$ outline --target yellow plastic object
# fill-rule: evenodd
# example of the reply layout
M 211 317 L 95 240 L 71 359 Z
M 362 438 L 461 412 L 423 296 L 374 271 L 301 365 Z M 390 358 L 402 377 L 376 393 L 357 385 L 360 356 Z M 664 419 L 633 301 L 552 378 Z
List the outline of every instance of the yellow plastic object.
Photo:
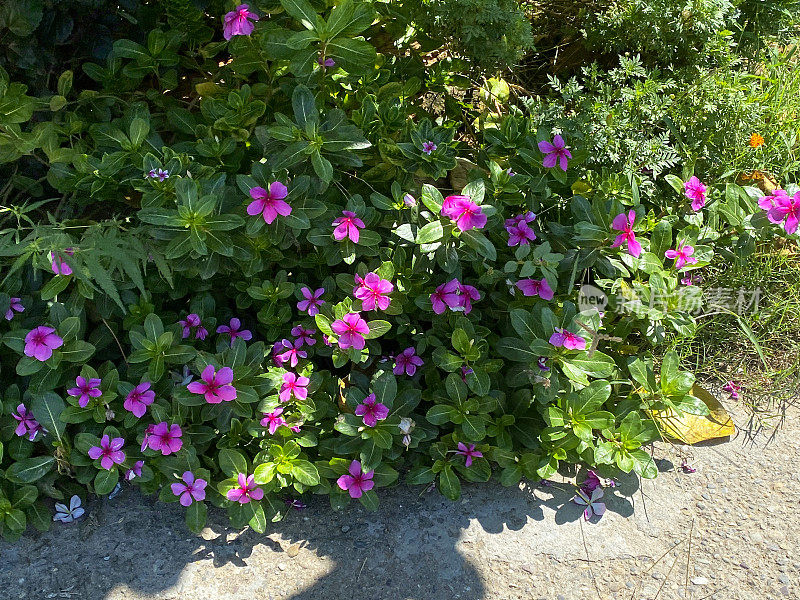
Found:
M 710 414 L 704 415 L 685 414 L 679 416 L 673 410 L 657 411 L 652 411 L 653 418 L 665 435 L 691 445 L 704 441 L 731 436 L 737 432 L 731 417 L 716 397 L 703 388 L 695 384 L 690 393 L 708 406 Z

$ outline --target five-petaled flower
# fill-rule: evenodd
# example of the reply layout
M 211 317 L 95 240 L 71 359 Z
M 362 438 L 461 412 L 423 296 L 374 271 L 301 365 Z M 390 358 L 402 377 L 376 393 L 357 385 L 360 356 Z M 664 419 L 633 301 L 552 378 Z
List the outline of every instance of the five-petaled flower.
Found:
M 536 216 L 533 212 L 527 211 L 516 216 L 505 220 L 504 224 L 505 228 L 509 235 L 508 246 L 524 245 L 528 245 L 533 241 L 537 239 L 535 233 L 529 224 L 535 220 Z
M 102 391 L 98 388 L 101 384 L 101 379 L 97 378 L 91 378 L 87 379 L 79 375 L 76 379 L 76 386 L 68 390 L 68 394 L 74 397 L 78 397 L 78 402 L 80 407 L 85 408 L 91 399 L 101 397 Z
M 540 280 L 530 279 L 524 279 L 520 280 L 515 284 L 518 289 L 521 290 L 524 296 L 538 296 L 545 300 L 552 300 L 555 294 L 544 277 Z
M 249 330 L 241 329 L 241 321 L 237 318 L 231 318 L 229 324 L 230 325 L 221 325 L 217 327 L 216 332 L 219 334 L 228 334 L 230 337 L 230 345 L 232 347 L 236 339 L 240 337 L 246 341 L 252 340 L 252 334 Z
M 291 329 L 291 335 L 295 337 L 296 341 L 300 341 L 301 343 L 306 345 L 311 346 L 315 345 L 316 340 L 313 336 L 317 333 L 315 329 L 307 329 L 301 326 L 302 325 L 297 325 Z
M 364 492 L 373 489 L 374 485 L 373 477 L 374 475 L 374 470 L 367 472 L 363 472 L 360 461 L 353 460 L 348 469 L 348 474 L 341 475 L 337 480 L 337 484 L 341 489 L 349 492 L 350 497 L 356 499 L 361 497 Z
M 277 407 L 270 413 L 264 413 L 260 423 L 262 427 L 268 428 L 270 435 L 274 435 L 277 430 L 280 426 L 286 425 L 286 421 L 281 416 L 284 410 L 283 407 Z
M 555 135 L 552 143 L 545 140 L 538 142 L 538 149 L 546 155 L 543 161 L 543 166 L 547 168 L 553 168 L 558 163 L 562 170 L 566 171 L 568 167 L 568 159 L 573 158 L 561 135 Z
M 14 315 L 14 312 L 22 313 L 25 309 L 21 302 L 21 298 L 15 297 L 10 298 L 9 306 L 5 314 L 5 319 L 9 321 L 13 319 Z
M 27 356 L 43 362 L 49 359 L 53 355 L 53 350 L 63 346 L 63 339 L 57 335 L 55 329 L 47 326 L 40 326 L 33 329 L 26 335 L 25 339 L 24 354 Z
M 152 179 L 157 179 L 161 182 L 170 177 L 169 171 L 164 169 L 158 168 L 160 169 L 151 169 L 146 176 Z
M 686 242 L 679 242 L 677 249 L 670 249 L 665 252 L 665 256 L 670 259 L 675 259 L 675 265 L 676 269 L 681 269 L 688 264 L 694 264 L 698 262 L 698 259 L 692 256 L 694 249 L 692 246 L 684 244 Z
M 237 395 L 235 387 L 231 384 L 233 380 L 233 370 L 229 367 L 222 367 L 219 371 L 215 371 L 214 366 L 209 364 L 204 369 L 201 374 L 201 381 L 193 382 L 189 383 L 187 387 L 188 391 L 195 394 L 203 394 L 208 403 L 215 404 L 236 399 Z
M 360 236 L 359 230 L 365 227 L 364 222 L 359 218 L 355 212 L 345 210 L 341 212 L 343 216 L 334 220 L 332 224 L 335 228 L 333 233 L 335 241 L 341 241 L 348 237 L 354 243 L 358 243 Z
M 207 336 L 208 332 L 206 328 L 202 326 L 201 317 L 195 313 L 189 313 L 185 319 L 179 320 L 179 323 L 182 328 L 182 338 L 188 338 L 190 335 L 193 328 L 195 331 L 195 338 L 197 339 L 204 340 Z
M 65 524 L 70 523 L 79 518 L 83 515 L 85 511 L 81 506 L 81 500 L 79 496 L 73 495 L 70 499 L 69 507 L 62 503 L 55 503 L 55 508 L 56 512 L 53 518 L 53 521 L 59 521 Z
M 63 257 L 59 254 L 55 253 L 51 253 L 51 268 L 54 274 L 67 276 L 73 273 L 72 269 L 68 263 L 64 261 Z M 66 248 L 64 251 L 65 254 L 71 257 L 75 254 L 73 248 Z
M 223 36 L 226 40 L 230 40 L 233 36 L 242 35 L 248 36 L 254 31 L 254 24 L 249 20 L 258 21 L 260 17 L 255 13 L 249 11 L 249 5 L 243 4 L 236 7 L 236 9 L 227 13 L 224 17 Z
M 764 196 L 759 201 L 759 206 L 763 209 L 767 211 L 767 217 L 772 223 L 781 224 L 789 235 L 794 234 L 797 230 L 800 223 L 800 191 L 796 192 L 793 196 L 789 196 L 784 190 L 776 189 L 771 196 Z
M 700 211 L 705 205 L 707 188 L 696 176 L 692 176 L 688 181 L 684 183 L 685 195 L 688 199 L 692 200 L 691 206 L 694 211 Z
M 433 152 L 437 150 L 437 145 L 432 141 L 427 141 L 422 144 L 422 150 L 425 154 L 429 155 Z
M 208 483 L 204 480 L 199 478 L 196 479 L 194 475 L 191 471 L 185 471 L 182 476 L 182 482 L 171 483 L 171 489 L 174 495 L 179 497 L 179 501 L 182 506 L 187 507 L 191 505 L 193 501 L 204 501 L 206 494 L 205 489 Z
M 110 439 L 108 434 L 102 436 L 99 446 L 93 446 L 88 451 L 88 455 L 93 461 L 99 458 L 103 469 L 110 470 L 116 464 L 121 464 L 125 459 L 125 454 L 122 450 L 124 443 L 124 439 L 119 437 Z
M 305 312 L 310 316 L 313 316 L 319 313 L 319 307 L 323 305 L 325 301 L 320 299 L 325 292 L 325 288 L 319 288 L 312 292 L 309 287 L 304 287 L 300 290 L 305 299 L 297 303 L 298 310 Z
M 283 402 L 288 402 L 293 395 L 297 400 L 306 400 L 308 395 L 308 390 L 306 389 L 310 382 L 309 377 L 298 376 L 294 373 L 288 372 L 283 375 L 283 381 L 279 395 L 279 399 Z
M 433 309 L 436 314 L 441 314 L 445 312 L 447 308 L 456 312 L 463 312 L 468 315 L 472 309 L 472 301 L 480 300 L 480 294 L 476 288 L 472 286 L 460 283 L 456 278 L 450 281 L 437 287 L 434 292 L 430 297 Z
M 463 232 L 475 228 L 479 229 L 485 226 L 487 221 L 487 216 L 483 214 L 481 206 L 473 202 L 469 196 L 459 195 L 452 195 L 445 198 L 441 209 L 441 214 L 450 218 L 454 221 L 459 230 Z
M 474 458 L 479 458 L 483 457 L 482 453 L 474 448 L 477 446 L 474 444 L 467 445 L 462 442 L 458 442 L 456 454 L 461 455 L 465 457 L 465 467 L 469 468 L 472 464 Z
M 352 292 L 354 296 L 362 301 L 362 308 L 365 310 L 376 310 L 376 305 L 379 310 L 385 310 L 390 306 L 391 298 L 387 295 L 394 291 L 394 285 L 388 280 L 383 279 L 376 273 L 370 272 L 362 279 L 359 275 L 355 274 L 355 281 L 357 285 Z
M 124 408 L 135 415 L 136 417 L 140 418 L 145 414 L 147 407 L 153 403 L 155 399 L 155 392 L 150 390 L 151 384 L 146 381 L 139 384 L 128 393 L 123 404 Z
M 586 507 L 583 514 L 585 520 L 589 520 L 593 516 L 602 517 L 606 510 L 605 504 L 599 501 L 605 492 L 599 487 L 593 490 L 590 495 L 586 492 L 580 489 L 577 492 L 572 501 L 576 504 Z
M 417 367 L 423 366 L 424 362 L 421 357 L 417 356 L 415 348 L 413 346 L 407 348 L 395 357 L 395 365 L 392 372 L 396 375 L 401 375 L 404 373 L 412 377 L 416 373 Z
M 30 412 L 22 402 L 17 407 L 17 413 L 12 413 L 12 417 L 19 422 L 15 430 L 15 434 L 20 437 L 28 435 L 29 441 L 34 441 L 37 433 L 43 430 L 42 426 L 38 422 L 31 411 Z
M 388 407 L 381 403 L 377 402 L 376 396 L 373 392 L 365 398 L 362 403 L 357 406 L 354 411 L 356 416 L 362 416 L 364 424 L 370 427 L 375 427 L 378 421 L 386 419 L 389 413 Z
M 365 347 L 366 343 L 364 336 L 369 334 L 370 330 L 366 321 L 357 313 L 351 312 L 336 320 L 331 325 L 331 329 L 338 337 L 338 343 L 340 348 L 345 350 L 352 347 L 357 350 L 361 350 Z
M 629 254 L 638 258 L 642 251 L 641 245 L 637 240 L 633 228 L 636 218 L 636 214 L 634 210 L 630 210 L 626 216 L 624 212 L 619 214 L 612 220 L 612 229 L 623 232 L 617 235 L 614 242 L 611 246 L 613 248 L 619 247 L 626 242 Z
M 281 343 L 283 350 L 277 357 L 282 363 L 288 362 L 291 368 L 296 367 L 300 358 L 307 358 L 307 352 L 301 349 L 303 346 L 303 339 L 298 339 L 293 342 L 287 339 L 283 339 Z
M 560 328 L 556 328 L 554 332 L 549 339 L 549 343 L 556 347 L 563 347 L 570 350 L 584 350 L 586 346 L 586 342 L 585 339 L 575 334 Z
M 249 192 L 254 201 L 247 206 L 247 214 L 253 216 L 261 214 L 266 223 L 270 224 L 276 219 L 278 215 L 287 216 L 292 212 L 291 206 L 283 200 L 288 196 L 288 189 L 283 183 L 276 181 L 270 184 L 268 190 L 262 187 L 253 187 Z
M 148 443 L 149 448 L 156 451 L 161 451 L 162 455 L 167 455 L 178 452 L 182 447 L 182 428 L 176 424 L 169 425 L 167 422 L 162 422 L 154 426 L 152 432 L 149 436 Z
M 256 485 L 252 474 L 248 476 L 243 473 L 238 473 L 238 486 L 228 491 L 226 495 L 227 499 L 242 504 L 247 504 L 252 500 L 256 501 L 262 499 L 264 495 L 264 491 Z

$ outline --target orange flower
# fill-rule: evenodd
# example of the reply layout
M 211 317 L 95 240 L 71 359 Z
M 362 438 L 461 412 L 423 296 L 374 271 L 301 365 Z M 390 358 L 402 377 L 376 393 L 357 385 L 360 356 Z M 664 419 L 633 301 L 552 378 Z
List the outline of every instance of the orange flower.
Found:
M 764 144 L 764 138 L 758 133 L 753 133 L 750 138 L 749 143 L 752 148 L 757 148 Z

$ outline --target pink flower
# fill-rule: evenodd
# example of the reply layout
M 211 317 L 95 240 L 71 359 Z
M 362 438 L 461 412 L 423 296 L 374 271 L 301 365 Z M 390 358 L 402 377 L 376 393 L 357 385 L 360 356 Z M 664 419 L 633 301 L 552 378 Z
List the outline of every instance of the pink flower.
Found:
M 235 387 L 231 384 L 233 380 L 233 370 L 229 367 L 224 367 L 215 372 L 214 366 L 209 364 L 204 369 L 201 375 L 201 381 L 197 382 L 192 382 L 187 385 L 188 391 L 195 394 L 203 394 L 207 403 L 217 404 L 223 401 L 232 401 L 238 396 Z
M 520 280 L 515 284 L 517 288 L 521 290 L 524 296 L 538 296 L 545 300 L 552 300 L 554 296 L 554 292 L 550 287 L 546 279 L 544 278 L 540 280 L 528 279 Z
M 626 242 L 628 251 L 632 256 L 637 257 L 641 254 L 642 249 L 641 245 L 636 239 L 633 227 L 636 216 L 635 211 L 630 210 L 627 216 L 622 212 L 614 218 L 612 222 L 612 229 L 623 232 L 617 236 L 611 247 L 615 248 L 620 246 Z
M 337 483 L 340 489 L 348 491 L 351 498 L 357 499 L 361 497 L 363 492 L 373 489 L 374 483 L 372 480 L 374 474 L 374 470 L 365 473 L 363 472 L 359 461 L 353 460 L 348 469 L 348 474 L 343 475 L 338 478 Z
M 729 381 L 723 386 L 723 390 L 730 393 L 732 399 L 739 399 L 739 393 L 742 389 L 740 385 L 734 381 Z
M 685 195 L 688 199 L 692 200 L 691 204 L 692 210 L 699 211 L 705 206 L 707 188 L 696 176 L 692 176 L 688 181 L 684 183 Z
M 74 397 L 79 397 L 78 403 L 81 408 L 85 408 L 92 398 L 96 398 L 102 396 L 102 391 L 98 388 L 101 384 L 101 379 L 95 378 L 86 379 L 79 375 L 76 379 L 76 387 L 69 389 L 68 394 Z
M 178 322 L 182 328 L 182 338 L 185 339 L 190 336 L 192 329 L 195 329 L 195 338 L 203 340 L 207 337 L 207 330 L 202 325 L 200 316 L 195 313 L 191 313 L 186 316 L 186 318 Z
M 533 241 L 537 239 L 535 232 L 525 223 L 521 223 L 518 225 L 507 226 L 506 229 L 509 235 L 508 243 L 508 247 L 520 245 L 529 245 L 531 241 Z
M 554 168 L 557 162 L 562 170 L 566 171 L 568 167 L 568 159 L 572 158 L 571 154 L 563 139 L 560 135 L 555 135 L 552 143 L 544 140 L 538 143 L 539 150 L 546 155 L 543 161 L 543 166 L 547 168 Z
M 275 181 L 270 184 L 269 191 L 261 187 L 255 187 L 250 190 L 250 196 L 255 200 L 248 205 L 246 210 L 248 214 L 252 216 L 262 214 L 264 220 L 267 224 L 271 224 L 277 217 L 278 215 L 287 216 L 293 212 L 291 206 L 283 200 L 288 194 L 287 188 L 282 182 Z
M 130 481 L 137 477 L 142 477 L 142 468 L 144 465 L 144 461 L 140 460 L 135 463 L 132 468 L 127 470 L 124 476 L 125 481 Z
M 472 301 L 478 301 L 481 297 L 477 289 L 473 286 L 459 283 L 459 292 L 460 301 L 459 306 L 451 307 L 453 311 L 459 312 L 463 311 L 465 315 L 470 313 L 472 309 Z
M 183 483 L 178 482 L 171 484 L 171 489 L 174 495 L 180 497 L 179 501 L 182 506 L 187 507 L 191 505 L 193 501 L 200 501 L 204 500 L 206 495 L 205 490 L 207 483 L 204 479 L 195 479 L 194 474 L 190 471 L 185 471 L 182 477 Z
M 54 274 L 67 276 L 72 274 L 73 272 L 69 264 L 65 262 L 62 256 L 55 253 L 51 253 L 51 268 Z M 71 257 L 75 254 L 73 248 L 66 248 L 63 253 Z
M 693 254 L 694 248 L 681 242 L 675 250 L 670 249 L 665 252 L 665 256 L 670 259 L 675 259 L 675 265 L 676 269 L 681 269 L 687 264 L 694 264 L 698 262 L 697 258 L 690 256 Z
M 286 425 L 286 421 L 280 416 L 283 412 L 283 407 L 277 407 L 270 413 L 264 413 L 263 417 L 260 422 L 261 426 L 268 428 L 270 435 L 274 435 L 278 428 L 283 425 Z
M 161 451 L 163 456 L 178 452 L 182 447 L 182 428 L 176 424 L 169 425 L 167 422 L 162 422 L 154 426 L 149 438 L 148 445 L 150 449 L 157 451 Z
M 226 495 L 227 499 L 242 504 L 247 504 L 252 500 L 256 501 L 263 498 L 264 491 L 255 484 L 253 475 L 248 476 L 242 473 L 238 473 L 238 487 L 228 491 Z
M 155 392 L 150 390 L 151 385 L 150 382 L 142 382 L 130 391 L 127 395 L 123 405 L 125 409 L 134 414 L 137 418 L 141 418 L 145 414 L 147 407 L 153 403 L 155 398 Z
M 522 224 L 528 224 L 532 222 L 536 219 L 536 215 L 531 211 L 528 211 L 505 220 L 504 224 L 506 228 L 514 226 L 518 226 Z
M 276 357 L 280 359 L 281 363 L 289 362 L 289 364 L 292 368 L 296 367 L 300 358 L 307 358 L 307 352 L 299 349 L 303 347 L 303 341 L 299 339 L 292 342 L 285 338 L 282 342 L 282 346 L 287 349 Z
M 41 426 L 35 418 L 32 412 L 28 410 L 24 404 L 20 403 L 17 407 L 17 413 L 12 413 L 12 417 L 19 422 L 15 430 L 15 434 L 20 437 L 27 435 L 29 436 L 29 441 L 34 441 L 35 438 L 38 431 L 42 430 Z
M 53 350 L 63 346 L 63 339 L 55 333 L 56 330 L 47 326 L 39 326 L 30 331 L 25 338 L 24 354 L 42 362 L 47 360 L 53 355 Z
M 427 141 L 422 144 L 422 150 L 425 154 L 429 155 L 433 152 L 437 150 L 437 146 L 434 142 L 430 141 Z
M 319 313 L 319 307 L 323 305 L 325 301 L 320 299 L 325 292 L 325 288 L 318 288 L 312 293 L 309 287 L 304 287 L 300 290 L 305 299 L 297 303 L 298 310 L 306 312 L 309 316 L 313 316 Z
M 586 342 L 582 337 L 560 328 L 556 328 L 555 332 L 550 336 L 549 343 L 556 347 L 563 347 L 572 350 L 584 350 L 586 346 Z
M 316 343 L 316 339 L 312 336 L 316 333 L 316 329 L 306 329 L 299 325 L 297 325 L 291 329 L 291 335 L 295 337 L 297 342 L 298 341 L 305 345 L 312 346 Z
M 103 435 L 99 446 L 91 447 L 88 452 L 88 456 L 93 460 L 101 459 L 101 465 L 103 469 L 110 470 L 114 464 L 121 464 L 125 459 L 125 454 L 122 450 L 124 443 L 124 438 L 115 438 L 111 441 L 108 435 Z
M 466 231 L 475 228 L 479 229 L 485 226 L 487 221 L 487 216 L 483 214 L 480 206 L 472 202 L 469 196 L 456 195 L 446 196 L 442 206 L 441 214 L 452 219 L 460 231 Z
M 770 221 L 774 223 L 782 223 L 787 234 L 794 234 L 797 230 L 800 223 L 800 190 L 791 197 L 781 190 L 782 194 L 778 195 L 777 189 L 774 197 L 774 205 L 768 209 L 767 216 Z
M 369 427 L 375 427 L 378 421 L 386 419 L 389 413 L 388 407 L 383 404 L 376 401 L 376 397 L 373 392 L 365 398 L 356 408 L 354 412 L 356 416 L 362 416 L 365 425 Z
M 283 366 L 283 361 L 280 357 L 283 350 L 282 342 L 277 342 L 273 345 L 272 352 L 273 358 L 273 362 L 276 366 L 281 367 Z
M 362 306 L 364 310 L 376 310 L 376 304 L 379 310 L 386 310 L 390 304 L 391 300 L 388 294 L 394 291 L 394 285 L 388 280 L 383 279 L 375 273 L 371 271 L 362 280 L 357 274 L 354 279 L 358 285 L 353 291 L 354 296 L 362 301 Z
M 773 191 L 773 195 L 766 195 L 760 198 L 758 202 L 759 207 L 766 211 L 768 211 L 777 205 L 778 201 L 789 198 L 787 192 L 781 189 L 777 189 Z
M 355 212 L 349 211 L 342 211 L 343 216 L 334 220 L 332 224 L 335 228 L 333 234 L 336 241 L 342 241 L 346 236 L 354 243 L 358 243 L 360 235 L 359 230 L 365 227 L 364 221 L 358 218 Z
M 9 321 L 13 319 L 15 311 L 20 313 L 24 312 L 25 308 L 21 303 L 21 299 L 17 297 L 11 297 L 10 300 L 9 307 L 5 314 L 5 319 Z
M 288 402 L 292 396 L 301 401 L 307 399 L 308 391 L 306 388 L 310 383 L 310 379 L 302 376 L 297 376 L 295 373 L 289 372 L 284 374 L 283 381 L 280 392 L 279 397 L 282 402 Z
M 442 314 L 449 308 L 459 307 L 460 301 L 459 293 L 460 285 L 457 279 L 452 280 L 437 287 L 431 296 L 431 300 L 433 311 L 437 314 Z
M 335 66 L 335 62 L 332 58 L 326 57 L 322 54 L 318 54 L 317 62 L 320 66 L 327 67 L 331 67 Z
M 468 446 L 462 442 L 458 442 L 458 449 L 455 453 L 459 455 L 465 456 L 465 467 L 470 467 L 473 461 L 473 458 L 479 458 L 483 456 L 480 451 L 475 450 L 475 444 L 471 444 Z
M 359 313 L 348 313 L 341 319 L 336 320 L 331 324 L 331 328 L 338 337 L 338 344 L 341 349 L 347 349 L 351 347 L 361 351 L 365 346 L 365 339 L 363 336 L 369 334 L 370 330 L 365 320 L 361 318 Z
M 416 351 L 414 347 L 408 347 L 395 357 L 395 366 L 392 372 L 396 375 L 401 375 L 405 372 L 407 375 L 412 376 L 416 373 L 417 367 L 421 366 L 425 363 L 420 357 L 416 355 Z
M 226 333 L 230 335 L 230 345 L 233 346 L 235 340 L 240 337 L 246 341 L 252 340 L 252 333 L 248 330 L 241 330 L 241 321 L 237 318 L 231 318 L 229 324 L 230 325 L 221 325 L 217 327 L 216 332 L 219 334 L 224 334 Z
M 144 431 L 143 438 L 141 445 L 140 451 L 143 452 L 145 451 L 149 444 L 149 439 L 150 435 L 154 432 L 155 424 L 150 424 L 146 426 Z
M 249 4 L 238 5 L 235 10 L 227 13 L 224 18 L 223 36 L 226 40 L 230 40 L 233 36 L 242 35 L 248 36 L 254 31 L 254 24 L 247 20 L 259 21 L 259 15 L 249 11 Z

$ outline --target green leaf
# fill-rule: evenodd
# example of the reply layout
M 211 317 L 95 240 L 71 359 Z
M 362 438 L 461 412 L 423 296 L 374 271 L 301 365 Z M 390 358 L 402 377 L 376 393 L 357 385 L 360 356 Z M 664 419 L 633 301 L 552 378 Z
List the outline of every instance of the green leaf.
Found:
M 456 474 L 454 473 L 451 465 L 447 464 L 439 475 L 438 486 L 440 493 L 450 500 L 454 501 L 459 499 L 461 492 L 461 486 L 460 481 Z
M 462 232 L 461 239 L 469 246 L 478 252 L 482 256 L 488 260 L 493 261 L 497 260 L 497 252 L 495 247 L 489 239 L 478 231 L 474 229 L 473 229 Z
M 220 449 L 218 457 L 218 461 L 221 469 L 227 476 L 234 477 L 241 473 L 247 474 L 247 461 L 241 453 L 235 450 L 229 449 Z
M 443 229 L 441 221 L 438 220 L 427 224 L 417 231 L 415 243 L 419 245 L 432 243 L 441 240 L 443 236 Z
M 97 473 L 94 480 L 94 490 L 97 495 L 108 495 L 113 491 L 119 479 L 119 472 L 115 467 L 110 470 L 102 470 Z
M 317 123 L 319 120 L 319 112 L 316 106 L 314 94 L 306 86 L 301 84 L 296 87 L 292 95 L 292 105 L 296 122 L 301 128 L 305 128 L 307 123 Z
M 424 184 L 422 187 L 421 199 L 424 205 L 432 212 L 436 215 L 440 214 L 444 200 L 440 191 L 430 184 Z
M 131 143 L 134 149 L 139 149 L 150 131 L 150 123 L 139 117 L 135 117 L 131 122 L 129 133 Z
M 335 60 L 336 64 L 346 70 L 352 72 L 363 72 L 372 71 L 377 59 L 377 54 L 374 46 L 363 40 L 343 38 L 338 38 L 329 42 L 326 47 L 326 54 Z
M 319 484 L 320 480 L 319 472 L 314 464 L 306 460 L 295 460 L 292 462 L 291 473 L 296 480 L 305 485 L 311 486 L 315 486 Z
M 60 418 L 65 407 L 65 403 L 59 395 L 51 391 L 34 395 L 34 397 L 31 408 L 38 422 L 42 424 L 50 435 L 54 436 L 62 447 L 66 444 L 63 437 L 65 429 L 65 424 Z
M 663 261 L 665 257 L 665 252 L 670 249 L 672 242 L 672 227 L 667 220 L 661 220 L 653 230 L 650 241 L 650 251 L 661 260 Z
M 48 283 L 43 286 L 40 292 L 41 298 L 43 300 L 49 300 L 55 297 L 67 287 L 72 279 L 72 276 L 57 275 L 48 281 Z
M 289 15 L 296 19 L 307 29 L 311 30 L 315 29 L 317 14 L 311 5 L 305 0 L 281 0 L 281 4 Z
M 364 336 L 367 339 L 374 339 L 379 337 L 387 333 L 391 329 L 391 325 L 388 321 L 382 320 L 372 320 L 367 323 L 369 329 L 369 333 Z
M 19 460 L 11 465 L 6 471 L 6 478 L 13 482 L 20 483 L 33 483 L 39 480 L 53 468 L 55 464 L 55 460 L 53 456 L 40 456 Z
M 204 502 L 195 501 L 186 508 L 185 520 L 188 528 L 195 533 L 199 533 L 205 526 L 207 518 L 207 508 Z

